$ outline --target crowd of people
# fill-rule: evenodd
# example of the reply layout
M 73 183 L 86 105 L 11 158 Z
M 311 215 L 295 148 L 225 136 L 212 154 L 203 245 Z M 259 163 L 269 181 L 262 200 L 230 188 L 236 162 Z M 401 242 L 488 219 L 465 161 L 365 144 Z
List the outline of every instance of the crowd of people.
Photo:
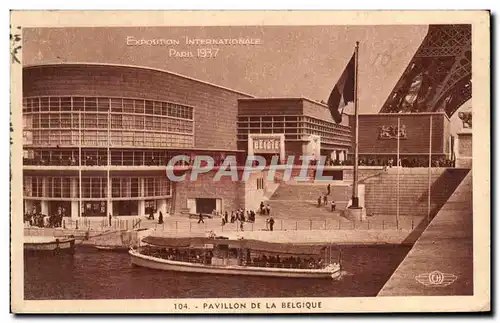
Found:
M 275 221 L 271 214 L 271 207 L 269 204 L 265 205 L 262 201 L 258 210 L 245 210 L 244 208 L 240 208 L 229 213 L 228 211 L 220 212 L 213 210 L 212 217 L 216 218 L 220 217 L 222 227 L 228 223 L 239 223 L 241 232 L 244 230 L 244 223 L 255 223 L 256 216 L 257 214 L 270 216 L 266 220 L 266 230 L 273 231 Z M 198 224 L 204 223 L 204 217 L 202 213 L 198 213 Z
M 322 268 L 323 262 L 321 259 L 306 258 L 289 256 L 289 257 L 280 258 L 279 255 L 274 256 L 274 255 L 269 256 L 269 257 L 264 254 L 259 256 L 252 259 L 251 266 L 260 267 L 283 268 L 309 269 L 317 269 Z
M 360 166 L 372 166 L 395 167 L 396 163 L 395 158 L 384 158 L 364 157 L 360 157 L 358 164 Z M 424 158 L 414 157 L 416 158 L 400 158 L 400 163 L 399 163 L 401 167 L 428 167 L 428 159 Z M 431 167 L 455 167 L 454 161 L 446 158 L 433 158 L 431 163 Z M 350 160 L 334 160 L 327 157 L 325 164 L 327 166 L 352 166 L 354 161 Z
M 266 254 L 260 254 L 254 257 L 250 257 L 250 251 L 248 251 L 246 257 L 241 257 L 239 264 L 246 266 L 277 268 L 315 269 L 322 268 L 323 264 L 322 259 L 315 259 L 311 257 L 293 257 L 295 256 L 280 257 L 279 254 L 267 256 Z M 179 261 L 209 265 L 212 264 L 212 258 L 214 254 L 211 250 L 191 249 L 163 248 L 144 246 L 140 250 L 141 254 L 168 260 Z M 231 257 L 237 258 L 236 254 L 231 254 Z
M 36 211 L 35 209 L 30 212 L 25 213 L 24 218 L 24 222 L 31 226 L 51 228 L 61 227 L 63 219 L 66 215 L 66 209 L 59 207 L 56 213 L 51 215 L 46 215 Z

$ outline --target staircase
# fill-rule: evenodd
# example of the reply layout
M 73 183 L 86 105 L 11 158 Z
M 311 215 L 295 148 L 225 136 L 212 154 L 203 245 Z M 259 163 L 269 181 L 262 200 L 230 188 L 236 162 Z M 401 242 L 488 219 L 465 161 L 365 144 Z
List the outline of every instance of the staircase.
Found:
M 428 169 L 422 168 L 418 169 L 400 169 L 399 182 L 399 208 L 400 216 L 423 216 L 427 215 L 428 209 L 428 189 L 429 185 L 428 174 Z M 380 215 L 385 216 L 396 216 L 397 210 L 397 170 L 394 169 L 389 172 L 376 177 L 365 180 L 365 204 L 367 214 L 374 216 Z M 440 169 L 436 168 L 431 170 L 431 216 L 435 215 L 451 195 L 466 175 L 469 170 L 465 169 Z
M 324 195 L 327 191 L 327 184 L 323 183 L 319 184 L 313 183 L 288 183 L 282 182 L 271 197 L 270 200 L 277 200 L 312 201 L 316 202 L 319 196 Z M 350 199 L 351 189 L 349 185 L 331 185 L 331 192 L 329 198 L 328 196 L 329 201 L 334 200 L 337 202 L 343 201 L 347 201 Z
M 327 184 L 323 183 L 303 182 L 282 182 L 268 201 L 271 207 L 271 214 L 277 219 L 306 220 L 316 220 L 335 219 L 339 218 L 343 210 L 345 209 L 350 198 L 351 190 L 350 186 L 346 185 L 331 185 L 330 195 L 328 197 L 328 202 L 327 206 L 322 205 L 318 208 L 318 197 L 323 196 L 327 191 Z M 336 204 L 336 211 L 331 212 L 330 203 L 333 199 Z

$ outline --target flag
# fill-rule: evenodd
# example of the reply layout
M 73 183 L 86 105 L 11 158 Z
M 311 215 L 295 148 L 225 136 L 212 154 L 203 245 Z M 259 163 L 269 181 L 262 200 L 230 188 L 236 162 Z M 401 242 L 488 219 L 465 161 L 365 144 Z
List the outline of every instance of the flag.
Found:
M 335 85 L 332 91 L 328 100 L 328 106 L 330 111 L 333 118 L 336 123 L 340 123 L 342 120 L 342 116 L 344 107 L 350 102 L 354 102 L 354 90 L 355 86 L 354 82 L 355 74 L 355 53 L 354 53 L 338 81 Z

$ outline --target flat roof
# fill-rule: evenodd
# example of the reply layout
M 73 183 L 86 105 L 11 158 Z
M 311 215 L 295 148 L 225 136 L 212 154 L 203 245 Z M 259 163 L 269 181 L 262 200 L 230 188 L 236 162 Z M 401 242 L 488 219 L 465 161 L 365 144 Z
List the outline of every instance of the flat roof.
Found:
M 444 115 L 449 121 L 449 118 L 445 112 L 443 111 L 438 111 L 436 112 L 420 112 L 410 113 L 412 112 L 404 113 L 360 113 L 359 116 L 406 116 L 410 116 L 429 115 Z M 348 115 L 353 116 L 353 113 Z
M 296 100 L 307 101 L 322 106 L 326 108 L 328 108 L 327 104 L 305 97 L 255 97 L 251 98 L 241 98 L 237 100 L 246 101 L 277 101 Z
M 105 63 L 83 62 L 57 62 L 59 63 L 36 64 L 32 64 L 24 65 L 23 69 L 42 67 L 67 66 L 98 66 L 117 67 L 137 69 L 147 70 L 169 74 L 194 81 L 200 83 L 208 85 L 228 91 L 239 94 L 247 96 L 252 98 L 255 96 L 243 92 L 222 86 L 216 84 L 201 80 L 191 77 L 177 73 L 157 68 L 142 66 L 121 64 Z

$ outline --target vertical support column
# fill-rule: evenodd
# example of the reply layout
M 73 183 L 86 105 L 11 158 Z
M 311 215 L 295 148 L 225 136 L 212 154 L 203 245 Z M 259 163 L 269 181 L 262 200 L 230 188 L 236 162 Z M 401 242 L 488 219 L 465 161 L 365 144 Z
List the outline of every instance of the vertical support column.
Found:
M 41 213 L 45 215 L 48 215 L 49 214 L 48 205 L 48 201 L 44 200 L 42 200 L 40 204 L 41 204 Z
M 111 176 L 108 176 L 107 179 L 107 210 L 108 214 L 105 216 L 109 216 L 109 214 L 113 215 L 113 211 L 112 194 L 112 181 Z
M 249 133 L 248 136 L 248 145 L 247 149 L 248 153 L 248 156 L 253 156 L 254 154 L 254 150 L 253 139 L 251 135 Z
M 79 201 L 77 200 L 72 200 L 71 203 L 71 219 L 78 219 L 79 211 L 80 213 L 79 206 Z
M 286 162 L 285 155 L 285 135 L 283 134 L 281 135 L 280 136 L 280 160 L 283 164 L 284 163 Z
M 52 195 L 50 193 L 49 195 L 48 178 L 46 176 L 42 177 L 42 197 L 47 197 Z M 48 209 L 48 201 L 44 200 L 42 200 L 40 204 L 41 204 L 41 213 L 45 215 L 48 215 L 49 210 Z
M 144 217 L 145 215 L 145 202 L 144 198 L 145 194 L 145 184 L 144 186 L 145 178 L 143 177 L 139 177 L 139 195 L 141 198 L 138 203 L 138 216 L 140 217 Z

